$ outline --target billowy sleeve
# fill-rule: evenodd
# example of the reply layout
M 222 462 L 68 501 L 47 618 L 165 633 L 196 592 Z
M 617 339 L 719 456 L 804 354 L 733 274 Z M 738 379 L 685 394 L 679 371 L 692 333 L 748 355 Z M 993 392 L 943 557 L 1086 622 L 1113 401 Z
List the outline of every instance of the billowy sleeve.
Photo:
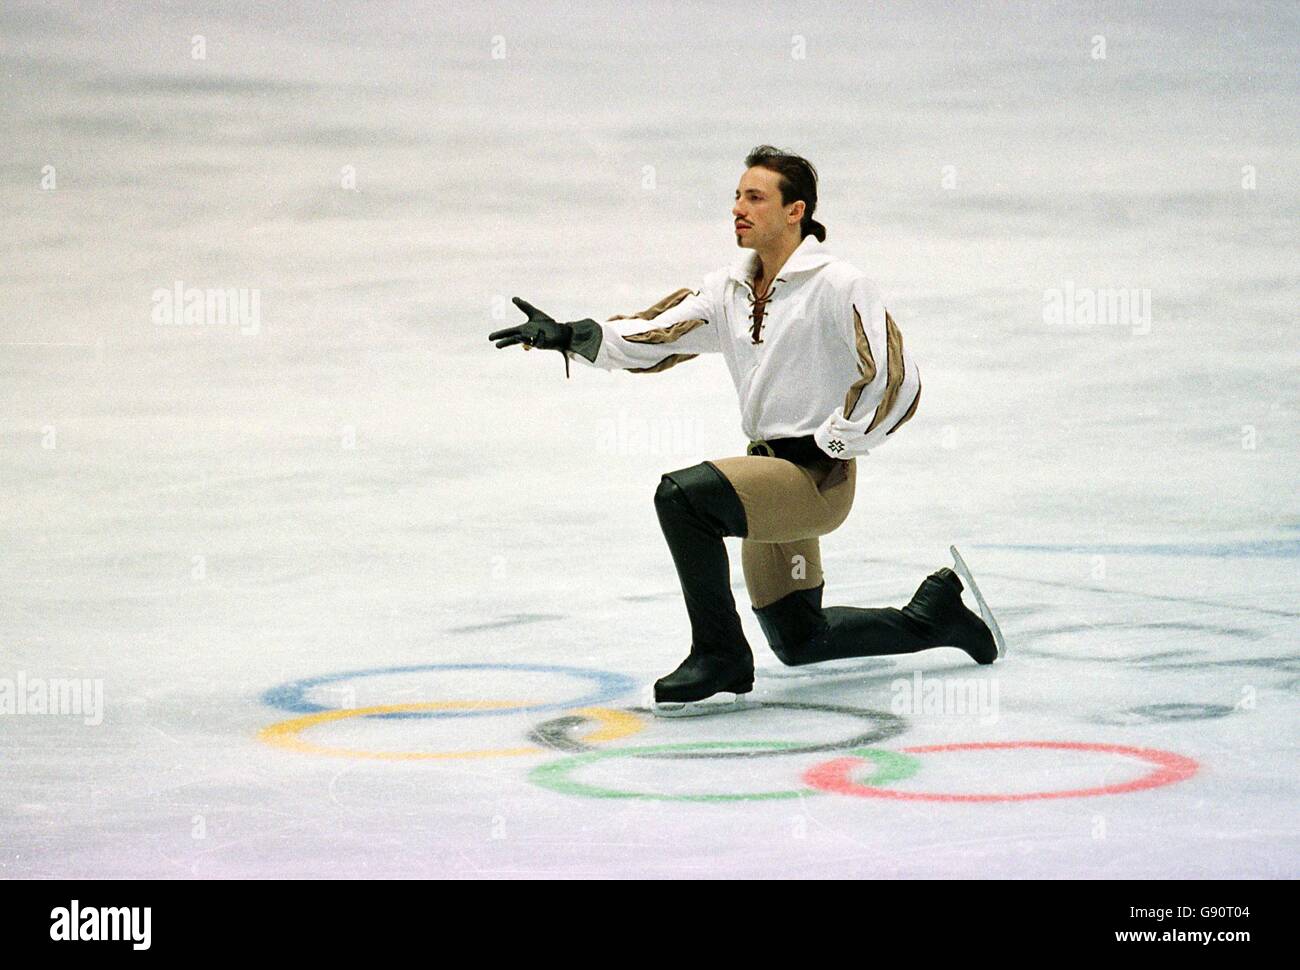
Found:
M 568 356 L 601 369 L 648 373 L 662 371 L 702 353 L 720 353 L 718 327 L 707 289 L 699 290 L 679 289 L 640 313 L 614 316 L 604 323 L 586 320 L 573 324 L 574 334 Z
M 838 308 L 837 322 L 842 328 L 849 351 L 854 355 L 858 377 L 847 389 L 842 403 L 825 420 L 815 433 L 817 445 L 831 457 L 850 458 L 865 455 L 910 419 L 918 407 L 921 388 L 920 377 L 914 360 L 904 349 L 902 335 L 883 303 L 876 287 L 864 276 L 851 283 L 845 302 Z

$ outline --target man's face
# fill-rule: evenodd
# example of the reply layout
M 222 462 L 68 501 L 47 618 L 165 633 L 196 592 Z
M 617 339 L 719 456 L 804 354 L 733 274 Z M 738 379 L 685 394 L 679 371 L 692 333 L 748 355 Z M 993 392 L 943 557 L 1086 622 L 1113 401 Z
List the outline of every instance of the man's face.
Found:
M 761 248 L 776 240 L 792 226 L 799 226 L 805 206 L 802 201 L 796 201 L 787 206 L 782 205 L 779 187 L 780 174 L 766 168 L 753 166 L 744 173 L 737 187 L 733 212 L 734 228 L 738 246 L 745 248 Z

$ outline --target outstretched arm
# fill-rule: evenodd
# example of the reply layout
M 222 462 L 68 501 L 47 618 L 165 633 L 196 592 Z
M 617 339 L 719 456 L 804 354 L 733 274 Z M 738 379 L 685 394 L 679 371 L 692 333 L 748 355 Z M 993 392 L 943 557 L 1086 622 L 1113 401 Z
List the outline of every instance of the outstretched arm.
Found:
M 574 325 L 574 337 L 569 356 L 577 356 L 596 367 L 607 370 L 624 369 L 631 372 L 648 373 L 661 371 L 703 353 L 720 352 L 720 344 L 713 311 L 703 290 L 679 289 L 637 314 L 613 316 L 604 324 L 586 320 Z
M 577 359 L 604 370 L 622 369 L 640 373 L 659 372 L 699 354 L 720 351 L 720 345 L 709 302 L 703 291 L 680 289 L 638 314 L 614 316 L 605 324 L 589 319 L 562 324 L 516 296 L 512 302 L 529 316 L 526 323 L 492 332 L 488 336 L 500 349 L 520 343 L 526 349 L 538 348 L 560 350 L 564 355 L 568 375 L 568 360 Z

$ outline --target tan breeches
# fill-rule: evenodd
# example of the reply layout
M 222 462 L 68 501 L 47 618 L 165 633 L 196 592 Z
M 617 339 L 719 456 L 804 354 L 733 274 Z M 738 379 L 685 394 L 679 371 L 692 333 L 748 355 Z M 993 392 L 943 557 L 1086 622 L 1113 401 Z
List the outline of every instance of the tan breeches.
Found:
M 809 469 L 785 460 L 757 455 L 717 459 L 709 462 L 730 481 L 745 509 L 749 532 L 742 542 L 742 565 L 748 593 L 755 610 L 771 604 L 794 590 L 814 588 L 823 582 L 819 537 L 833 531 L 846 519 L 853 502 L 856 480 L 856 459 L 847 460 L 847 478 L 823 492 L 820 488 L 832 466 Z

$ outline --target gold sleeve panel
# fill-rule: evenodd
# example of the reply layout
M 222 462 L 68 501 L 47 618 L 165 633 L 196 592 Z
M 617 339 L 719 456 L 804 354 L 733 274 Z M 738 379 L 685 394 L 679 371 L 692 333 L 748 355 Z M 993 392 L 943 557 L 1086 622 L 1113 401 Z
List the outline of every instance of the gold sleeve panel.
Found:
M 628 373 L 654 373 L 666 370 L 680 363 L 698 356 L 697 354 L 674 354 L 665 358 L 653 366 L 641 368 L 627 368 Z
M 656 344 L 673 342 L 700 326 L 707 323 L 702 319 L 693 319 L 678 322 L 667 328 L 658 328 L 635 334 L 623 335 L 622 339 L 631 342 Z
M 886 435 L 892 434 L 900 427 L 912 418 L 918 408 L 922 388 L 920 382 L 918 381 L 917 391 L 912 403 L 899 421 L 891 428 L 886 433 Z
M 887 353 L 887 379 L 885 393 L 866 432 L 869 433 L 881 423 L 894 407 L 904 378 L 903 344 L 901 334 L 891 316 L 886 309 Z
M 610 317 L 609 321 L 628 319 L 652 319 L 682 302 L 686 297 L 696 292 L 686 288 L 682 288 L 668 295 L 650 307 L 638 313 L 627 315 L 618 315 Z
M 677 322 L 668 327 L 659 327 L 637 333 L 621 335 L 621 339 L 631 342 L 656 344 L 673 342 L 700 326 L 708 322 L 703 319 L 692 319 Z M 630 319 L 638 319 L 651 320 L 679 304 L 687 297 L 698 293 L 688 288 L 682 288 L 668 295 L 650 307 L 638 313 L 629 315 L 617 315 L 609 318 L 610 321 Z M 657 364 L 655 368 L 628 368 L 639 372 L 647 372 L 662 368 Z
M 854 305 L 853 309 L 855 324 L 855 342 L 860 378 L 852 384 L 846 395 L 843 411 L 846 420 L 850 420 L 853 409 L 857 404 L 864 390 L 875 378 L 877 369 L 864 329 L 859 311 Z

